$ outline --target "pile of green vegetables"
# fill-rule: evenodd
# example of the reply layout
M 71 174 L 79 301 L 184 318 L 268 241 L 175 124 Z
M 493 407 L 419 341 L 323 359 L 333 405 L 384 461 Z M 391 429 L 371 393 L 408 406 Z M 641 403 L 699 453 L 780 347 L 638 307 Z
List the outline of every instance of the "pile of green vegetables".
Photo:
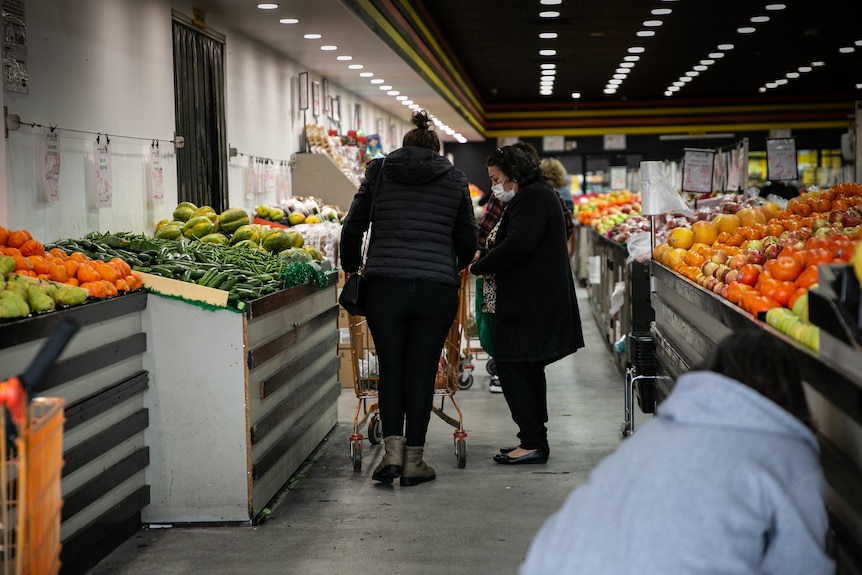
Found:
M 113 233 L 93 232 L 81 239 L 65 239 L 45 246 L 45 250 L 57 247 L 69 253 L 79 251 L 94 259 L 106 261 L 118 256 L 129 264 L 133 270 L 228 291 L 228 306 L 242 310 L 247 302 L 281 290 L 312 282 L 321 287 L 326 287 L 329 283 L 320 262 L 291 260 L 262 250 L 243 246 L 228 246 L 195 241 L 163 239 L 125 232 Z

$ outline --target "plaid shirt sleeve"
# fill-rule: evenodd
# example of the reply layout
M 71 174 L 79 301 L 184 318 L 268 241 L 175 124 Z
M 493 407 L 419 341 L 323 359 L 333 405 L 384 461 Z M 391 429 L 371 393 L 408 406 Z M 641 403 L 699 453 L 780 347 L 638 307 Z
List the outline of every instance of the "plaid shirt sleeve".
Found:
M 499 220 L 502 214 L 504 202 L 492 196 L 486 205 L 485 209 L 479 221 L 478 244 L 479 248 L 484 249 L 487 236 Z
M 569 238 L 572 234 L 574 230 L 574 222 L 573 215 L 570 209 L 566 206 L 565 202 L 558 192 L 558 196 L 560 200 L 562 209 L 563 211 L 566 228 L 566 237 Z

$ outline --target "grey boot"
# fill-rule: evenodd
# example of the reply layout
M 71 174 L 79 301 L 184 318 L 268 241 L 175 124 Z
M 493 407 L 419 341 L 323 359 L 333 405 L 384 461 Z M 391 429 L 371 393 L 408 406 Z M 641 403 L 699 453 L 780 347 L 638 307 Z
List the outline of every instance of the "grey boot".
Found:
M 411 486 L 436 479 L 436 475 L 433 469 L 423 462 L 423 458 L 424 446 L 405 446 L 405 457 L 406 459 L 400 480 L 400 486 Z
M 375 469 L 372 475 L 372 479 L 391 484 L 393 480 L 401 475 L 404 457 L 405 441 L 405 437 L 401 436 L 390 436 L 384 438 L 385 453 L 381 461 Z

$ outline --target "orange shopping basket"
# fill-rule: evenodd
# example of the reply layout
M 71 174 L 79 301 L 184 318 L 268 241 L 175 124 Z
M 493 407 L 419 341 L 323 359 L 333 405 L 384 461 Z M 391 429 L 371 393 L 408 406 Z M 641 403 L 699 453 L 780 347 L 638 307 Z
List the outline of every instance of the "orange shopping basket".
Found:
M 61 474 L 63 463 L 63 447 L 64 399 L 40 397 L 29 400 L 28 391 L 36 387 L 44 375 L 53 364 L 77 329 L 75 324 L 67 320 L 62 322 L 24 374 L 0 382 L 0 400 L 4 408 L 0 410 L 0 574 L 5 575 L 57 575 L 60 570 L 62 492 L 61 487 Z

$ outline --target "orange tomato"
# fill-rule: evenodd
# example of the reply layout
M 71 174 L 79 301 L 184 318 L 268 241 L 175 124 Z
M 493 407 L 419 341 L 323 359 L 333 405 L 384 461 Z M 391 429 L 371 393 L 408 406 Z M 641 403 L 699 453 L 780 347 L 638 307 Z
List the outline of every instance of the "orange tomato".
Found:
M 753 315 L 758 316 L 772 308 L 778 307 L 782 307 L 780 303 L 774 299 L 763 295 L 751 300 L 748 311 Z
M 728 283 L 727 299 L 735 304 L 740 305 L 743 295 L 748 291 L 754 289 L 752 286 L 736 281 Z
M 762 295 L 773 298 L 780 284 L 779 280 L 772 278 L 768 278 L 757 282 L 757 288 L 761 293 Z
M 820 264 L 831 263 L 834 259 L 832 252 L 826 248 L 814 248 L 807 251 L 805 261 L 806 265 L 816 265 Z
M 126 276 L 131 272 L 131 268 L 129 264 L 124 260 L 120 258 L 113 258 L 108 262 L 115 266 L 120 276 Z
M 1 254 L 14 257 L 18 256 L 22 256 L 22 255 L 19 249 L 11 247 L 4 247 Z
M 791 256 L 779 256 L 770 267 L 770 272 L 775 279 L 782 281 L 794 281 L 803 270 L 803 264 Z
M 52 256 L 59 259 L 63 260 L 67 260 L 69 257 L 65 251 L 60 248 L 55 247 L 50 249 L 47 253 Z
M 20 248 L 30 239 L 29 234 L 30 233 L 23 230 L 17 230 L 9 233 L 6 243 L 7 247 Z
M 786 304 L 786 307 L 792 309 L 797 299 L 808 292 L 808 287 L 797 287 L 797 288 Z
M 61 263 L 58 263 L 51 266 L 49 273 L 50 279 L 54 281 L 64 283 L 68 281 L 69 277 L 68 272 L 65 266 Z
M 39 241 L 32 239 L 28 239 L 19 248 L 23 256 L 42 255 L 45 253 L 44 247 Z
M 76 276 L 83 286 L 84 283 L 90 283 L 95 282 L 101 279 L 100 275 L 93 267 L 90 263 L 81 262 L 78 267 Z
M 77 262 L 87 262 L 91 261 L 87 255 L 82 252 L 73 252 L 69 257 L 73 260 Z
M 9 231 L 5 228 L 1 226 L 0 227 L 0 246 L 5 246 L 9 235 Z
M 801 288 L 808 288 L 817 283 L 819 279 L 817 267 L 816 265 L 809 265 L 798 276 L 795 281 L 796 285 Z
M 15 271 L 32 271 L 34 268 L 34 264 L 29 258 L 22 256 L 12 256 L 15 262 Z
M 67 259 L 62 262 L 67 271 L 68 278 L 72 278 L 77 276 L 77 271 L 80 264 L 76 261 L 72 259 Z
M 785 307 L 790 307 L 789 302 L 794 293 L 799 289 L 793 281 L 780 281 L 778 284 L 771 297 Z
M 113 283 L 117 278 L 117 272 L 113 265 L 98 260 L 94 260 L 92 265 L 102 280 L 105 280 L 113 284 Z

